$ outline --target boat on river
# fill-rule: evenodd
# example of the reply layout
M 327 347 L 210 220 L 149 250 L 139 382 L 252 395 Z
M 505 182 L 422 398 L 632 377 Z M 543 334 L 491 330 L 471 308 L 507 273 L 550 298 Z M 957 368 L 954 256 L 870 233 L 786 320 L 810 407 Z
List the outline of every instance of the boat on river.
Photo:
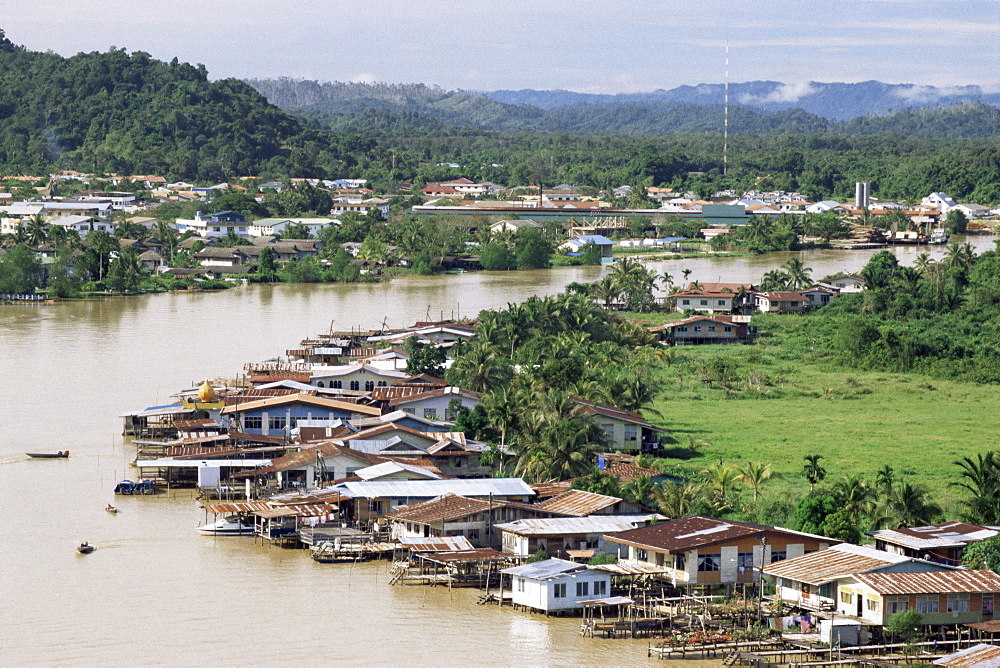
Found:
M 95 547 L 86 542 L 85 542 L 77 547 L 77 551 L 81 554 L 88 554 L 94 551 Z
M 66 451 L 59 451 L 55 453 L 26 453 L 27 456 L 31 458 L 41 458 L 45 459 L 58 458 L 68 458 L 70 453 L 68 450 Z
M 112 514 L 116 514 L 120 511 L 117 508 L 109 504 L 105 509 L 107 512 Z
M 196 531 L 200 534 L 205 535 L 214 535 L 218 536 L 227 535 L 252 535 L 254 532 L 254 526 L 242 518 L 237 516 L 228 516 L 213 523 L 197 527 Z

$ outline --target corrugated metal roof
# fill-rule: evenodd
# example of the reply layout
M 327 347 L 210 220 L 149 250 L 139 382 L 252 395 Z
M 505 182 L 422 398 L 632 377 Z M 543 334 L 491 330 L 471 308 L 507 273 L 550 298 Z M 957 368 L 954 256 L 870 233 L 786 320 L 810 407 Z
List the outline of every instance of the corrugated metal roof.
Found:
M 267 509 L 271 507 L 267 502 L 261 501 L 255 502 L 225 503 L 203 504 L 201 505 L 207 512 L 215 514 L 221 514 L 244 513 Z
M 941 547 L 962 547 L 968 543 L 982 540 L 996 536 L 1000 531 L 998 527 L 977 525 L 960 522 L 947 522 L 942 524 L 917 527 L 911 527 L 868 532 L 868 534 L 880 540 L 912 549 L 918 549 Z
M 473 514 L 487 512 L 492 507 L 499 507 L 499 505 L 485 500 L 464 497 L 449 493 L 427 501 L 396 508 L 388 513 L 387 517 L 394 520 L 430 524 L 449 521 L 466 517 Z
M 416 552 L 428 552 L 461 551 L 474 550 L 473 546 L 466 537 L 462 536 L 426 537 L 416 537 L 402 536 L 397 539 L 403 547 L 407 547 Z
M 284 506 L 270 508 L 254 511 L 253 514 L 263 518 L 290 517 L 315 517 L 329 515 L 337 512 L 337 506 L 328 504 L 302 504 L 304 505 Z
M 361 469 L 354 472 L 354 474 L 363 480 L 372 480 L 397 473 L 405 471 L 418 476 L 421 479 L 439 479 L 442 477 L 425 468 L 394 461 L 388 461 Z
M 991 592 L 1000 592 L 1000 575 L 989 570 L 946 570 L 944 571 L 893 573 L 860 573 L 853 576 L 856 579 L 882 595 L 933 594 Z
M 852 575 L 863 573 L 898 563 L 912 561 L 908 557 L 874 549 L 850 544 L 839 544 L 827 549 L 769 564 L 764 567 L 764 572 L 770 575 L 815 585 L 819 585 Z
M 514 558 L 512 555 L 500 552 L 491 548 L 479 548 L 479 549 L 430 553 L 417 555 L 420 559 L 441 563 L 471 562 L 484 561 L 505 561 Z
M 667 573 L 669 569 L 662 567 L 658 567 L 648 563 L 628 560 L 620 560 L 614 564 L 603 564 L 592 567 L 599 570 L 603 570 L 620 575 L 645 575 Z
M 1000 665 L 1000 646 L 982 643 L 962 650 L 933 661 L 933 665 L 974 668 L 994 668 Z
M 561 514 L 582 517 L 594 514 L 623 500 L 621 498 L 599 494 L 577 489 L 570 489 L 538 504 L 539 508 Z
M 701 516 L 691 516 L 619 533 L 607 538 L 612 541 L 660 551 L 673 552 L 684 551 L 748 537 L 771 536 L 776 535 L 814 539 L 821 542 L 836 543 L 834 539 L 777 527 L 733 521 L 727 521 Z
M 507 523 L 494 525 L 498 529 L 522 535 L 555 535 L 597 533 L 614 533 L 637 527 L 655 519 L 666 519 L 660 514 L 646 514 L 644 515 L 599 515 L 584 517 L 522 519 Z
M 534 492 L 521 478 L 484 478 L 482 479 L 458 479 L 407 481 L 354 481 L 341 483 L 337 486 L 346 494 L 356 498 L 433 498 L 450 492 L 461 496 L 486 497 L 492 495 L 496 497 L 534 497 Z
M 551 558 L 546 560 L 522 565 L 502 570 L 501 573 L 537 580 L 547 580 L 559 577 L 569 573 L 587 570 L 587 566 L 576 562 L 555 558 Z

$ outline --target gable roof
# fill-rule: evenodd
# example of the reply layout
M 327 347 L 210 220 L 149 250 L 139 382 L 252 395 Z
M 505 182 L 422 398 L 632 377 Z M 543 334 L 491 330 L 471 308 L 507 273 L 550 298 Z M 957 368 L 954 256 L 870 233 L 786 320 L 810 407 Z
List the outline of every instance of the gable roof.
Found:
M 357 498 L 394 498 L 427 499 L 437 497 L 449 492 L 465 496 L 487 497 L 491 495 L 495 497 L 534 497 L 534 492 L 521 478 L 471 478 L 465 479 L 423 480 L 413 481 L 366 481 L 341 483 L 336 486 L 347 495 Z
M 868 535 L 885 542 L 913 549 L 924 549 L 962 547 L 969 543 L 988 539 L 1000 534 L 1000 527 L 968 524 L 963 522 L 945 522 L 937 525 L 870 531 Z
M 506 523 L 493 525 L 498 529 L 521 535 L 556 535 L 594 533 L 615 533 L 645 524 L 654 519 L 663 519 L 662 515 L 652 513 L 640 515 L 599 515 L 583 517 L 537 518 L 521 519 Z
M 621 498 L 575 489 L 570 489 L 537 504 L 537 508 L 552 512 L 567 515 L 581 517 L 588 516 L 621 502 Z
M 933 661 L 933 665 L 948 666 L 967 668 L 986 668 L 1000 666 L 1000 646 L 984 643 L 980 643 Z
M 254 476 L 283 471 L 314 463 L 320 458 L 324 459 L 336 455 L 344 455 L 355 459 L 370 466 L 388 461 L 382 457 L 352 450 L 332 443 L 321 443 L 311 447 L 303 448 L 296 452 L 274 459 L 269 466 L 265 466 L 251 471 L 244 472 L 244 476 Z
M 274 397 L 227 406 L 221 410 L 222 414 L 228 414 L 295 403 L 301 403 L 309 405 L 337 409 L 352 413 L 359 413 L 371 415 L 378 415 L 382 412 L 374 407 L 306 394 L 290 394 L 282 396 Z
M 674 552 L 683 551 L 744 538 L 780 534 L 795 537 L 805 537 L 833 543 L 839 542 L 834 539 L 777 527 L 722 520 L 701 516 L 691 516 L 615 534 L 606 538 L 611 541 L 659 551 Z
M 423 479 L 440 479 L 443 477 L 426 468 L 396 461 L 386 461 L 384 462 L 355 471 L 354 475 L 363 480 L 373 480 L 405 471 L 416 475 Z
M 448 386 L 423 392 L 392 398 L 387 402 L 390 407 L 408 404 L 446 395 L 463 397 L 475 400 L 481 400 L 483 395 L 480 393 L 452 386 Z
M 808 297 L 800 292 L 792 291 L 774 291 L 770 292 L 758 292 L 757 295 L 768 300 L 773 302 L 778 301 L 808 301 Z
M 536 580 L 548 580 L 558 578 L 571 573 L 587 570 L 587 565 L 556 558 L 549 559 L 520 566 L 504 569 L 500 572 L 506 574 Z
M 899 563 L 918 561 L 908 557 L 853 544 L 842 543 L 823 550 L 776 562 L 765 566 L 764 572 L 771 575 L 809 584 L 818 585 L 844 578 L 881 569 Z
M 466 517 L 473 514 L 485 512 L 493 508 L 498 507 L 498 503 L 479 499 L 465 497 L 449 492 L 433 499 L 410 505 L 398 507 L 387 514 L 389 518 L 400 521 L 406 521 L 427 524 L 450 521 Z
M 989 592 L 1000 592 L 1000 575 L 990 570 L 945 570 L 928 572 L 872 573 L 861 573 L 854 575 L 855 579 L 883 595 L 935 594 Z

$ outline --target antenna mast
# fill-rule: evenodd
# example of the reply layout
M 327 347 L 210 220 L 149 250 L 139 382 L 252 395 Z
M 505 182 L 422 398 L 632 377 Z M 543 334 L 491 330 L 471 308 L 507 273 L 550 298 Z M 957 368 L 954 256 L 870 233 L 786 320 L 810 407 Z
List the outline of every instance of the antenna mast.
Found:
M 724 118 L 723 141 L 723 174 L 727 176 L 728 166 L 728 127 L 729 105 L 729 46 L 727 40 L 725 46 L 725 74 L 724 97 Z

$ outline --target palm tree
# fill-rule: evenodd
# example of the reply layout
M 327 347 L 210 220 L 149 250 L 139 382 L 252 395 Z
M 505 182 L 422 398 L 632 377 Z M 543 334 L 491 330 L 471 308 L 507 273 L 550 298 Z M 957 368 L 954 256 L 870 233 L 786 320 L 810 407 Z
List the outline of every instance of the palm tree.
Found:
M 893 497 L 890 507 L 897 522 L 897 526 L 908 527 L 921 526 L 933 523 L 942 511 L 941 507 L 928 499 L 926 490 L 904 481 L 899 486 Z
M 996 524 L 1000 517 L 1000 466 L 996 451 L 990 451 L 985 454 L 980 454 L 974 459 L 967 456 L 954 463 L 962 469 L 960 474 L 963 480 L 949 484 L 966 490 L 971 495 L 960 503 L 967 508 L 966 519 L 981 524 Z
M 834 496 L 843 510 L 847 512 L 851 520 L 855 525 L 859 525 L 862 520 L 871 516 L 873 509 L 872 501 L 875 491 L 858 475 L 851 476 L 845 476 L 834 484 L 833 490 Z
M 775 269 L 768 272 L 763 276 L 761 287 L 764 291 L 784 290 L 788 288 L 790 279 L 789 275 L 779 270 Z
M 25 229 L 26 241 L 29 245 L 36 248 L 44 244 L 47 239 L 47 226 L 40 213 L 29 218 L 27 222 L 22 223 L 22 227 Z
M 919 254 L 914 261 L 914 266 L 921 276 L 926 276 L 934 262 L 928 253 L 924 252 Z
M 880 488 L 883 494 L 888 497 L 892 496 L 894 487 L 895 477 L 894 471 L 890 465 L 884 465 L 876 474 L 876 486 Z
M 625 499 L 640 505 L 646 505 L 648 501 L 653 495 L 654 486 L 649 475 L 643 474 L 631 480 L 621 486 L 621 493 Z
M 815 486 L 825 478 L 826 474 L 826 470 L 819 464 L 819 460 L 824 457 L 815 453 L 804 457 L 805 462 L 803 472 L 810 485 L 810 493 L 815 492 Z
M 729 490 L 740 478 L 739 471 L 736 466 L 730 465 L 724 465 L 720 463 L 712 465 L 700 472 L 707 476 L 707 484 L 714 488 L 715 492 L 721 501 L 725 501 L 726 495 Z
M 660 511 L 670 519 L 691 515 L 704 497 L 704 490 L 702 486 L 694 483 L 679 485 L 668 482 L 653 488 L 652 495 L 654 502 Z
M 813 269 L 804 266 L 804 264 L 800 258 L 792 258 L 782 266 L 787 271 L 789 285 L 794 290 L 800 289 L 811 285 L 811 280 L 809 276 Z
M 668 272 L 664 272 L 661 278 L 665 289 L 668 294 L 672 293 L 674 290 L 674 285 L 673 281 L 674 277 Z
M 682 270 L 681 274 L 682 273 L 685 283 L 687 282 L 689 277 L 693 270 L 686 268 Z
M 738 478 L 749 484 L 752 489 L 754 502 L 758 500 L 760 486 L 775 475 L 772 470 L 770 464 L 764 464 L 760 462 L 747 462 L 744 466 L 740 468 Z
M 594 285 L 592 289 L 594 298 L 603 301 L 605 308 L 610 308 L 611 303 L 617 300 L 621 293 L 621 288 L 620 284 L 613 276 L 609 274 L 600 281 Z

